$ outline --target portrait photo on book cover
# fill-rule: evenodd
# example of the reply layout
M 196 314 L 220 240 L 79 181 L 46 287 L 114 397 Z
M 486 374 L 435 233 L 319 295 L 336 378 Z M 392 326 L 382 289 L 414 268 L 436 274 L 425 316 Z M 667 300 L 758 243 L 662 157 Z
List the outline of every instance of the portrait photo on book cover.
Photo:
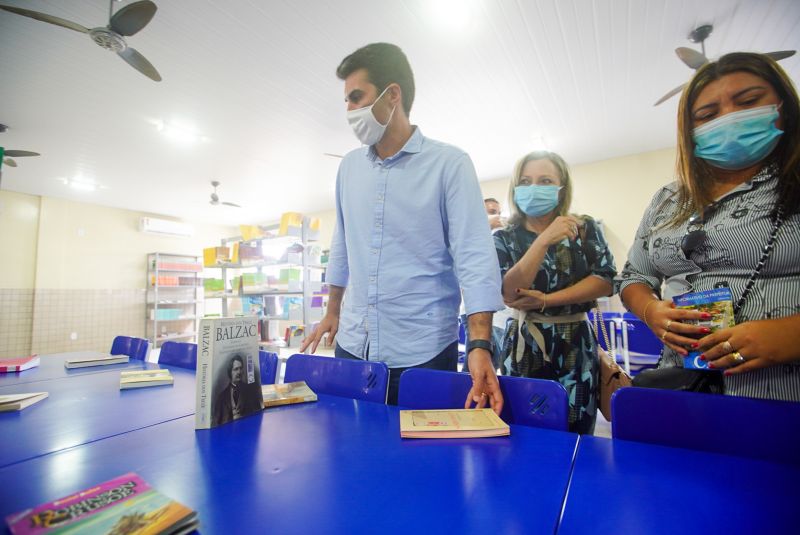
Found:
M 212 411 L 212 426 L 221 425 L 261 410 L 262 406 L 260 371 L 254 361 L 254 356 L 243 352 L 236 352 L 221 361 L 214 377 L 214 392 L 217 392 L 213 402 Z

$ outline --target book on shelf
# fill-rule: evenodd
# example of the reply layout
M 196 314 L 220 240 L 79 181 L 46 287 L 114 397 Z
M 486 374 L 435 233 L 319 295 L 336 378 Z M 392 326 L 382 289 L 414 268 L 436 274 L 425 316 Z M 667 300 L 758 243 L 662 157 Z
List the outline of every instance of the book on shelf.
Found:
M 317 396 L 305 381 L 290 382 L 292 383 L 262 385 L 262 394 L 264 407 L 268 407 L 299 403 L 310 402 L 317 401 Z
M 493 410 L 486 408 L 484 409 L 454 409 L 432 410 L 400 410 L 400 417 L 401 438 L 466 438 L 506 436 L 510 434 L 510 427 L 496 415 Z
M 166 385 L 172 385 L 174 381 L 173 377 L 168 369 L 152 369 L 148 370 L 138 370 L 122 371 L 120 374 L 120 389 L 142 388 L 146 387 Z
M 31 393 L 14 394 L 4 395 L 0 395 L 0 412 L 17 411 L 21 410 L 48 397 L 48 392 L 33 392 Z
M 162 494 L 151 487 L 135 473 L 129 473 L 50 502 L 6 516 L 6 522 L 13 535 L 34 535 L 56 533 L 108 534 L 167 535 L 190 532 L 200 526 L 196 511 Z
M 708 328 L 712 332 L 735 325 L 732 295 L 730 288 L 723 287 L 709 290 L 684 294 L 673 298 L 674 308 L 696 310 L 708 313 L 711 317 L 706 320 L 684 320 L 684 322 Z M 691 369 L 697 369 L 713 371 L 708 369 L 708 362 L 699 358 L 703 351 L 689 351 L 688 355 L 684 357 L 684 368 Z
M 40 365 L 40 359 L 38 355 L 34 354 L 26 357 L 7 359 L 0 359 L 0 373 L 10 373 L 23 371 Z
M 253 316 L 227 318 L 205 318 L 201 320 L 198 345 L 195 428 L 205 429 L 224 424 L 257 412 L 263 409 L 259 363 L 259 346 L 258 319 Z
M 129 362 L 129 356 L 125 355 L 105 355 L 93 357 L 69 359 L 65 361 L 64 366 L 69 369 L 87 367 L 110 365 Z

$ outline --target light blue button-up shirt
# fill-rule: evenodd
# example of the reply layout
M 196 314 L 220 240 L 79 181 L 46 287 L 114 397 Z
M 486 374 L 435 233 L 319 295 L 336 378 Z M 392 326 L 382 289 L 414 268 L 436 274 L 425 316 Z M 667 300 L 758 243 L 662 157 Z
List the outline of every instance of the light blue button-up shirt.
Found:
M 328 283 L 346 288 L 336 340 L 341 347 L 354 355 L 385 362 L 390 368 L 414 366 L 429 361 L 457 339 L 457 321 L 462 291 L 467 315 L 504 309 L 499 267 L 474 167 L 468 154 L 455 147 L 427 138 L 416 128 L 402 150 L 382 161 L 372 147 L 363 147 L 346 154 L 339 167 L 336 186 L 336 221 L 326 277 Z

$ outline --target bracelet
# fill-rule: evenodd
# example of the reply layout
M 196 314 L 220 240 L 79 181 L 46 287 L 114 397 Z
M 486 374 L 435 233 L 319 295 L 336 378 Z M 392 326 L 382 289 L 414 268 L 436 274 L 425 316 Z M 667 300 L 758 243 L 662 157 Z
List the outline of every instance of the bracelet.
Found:
M 546 294 L 543 293 L 543 302 L 542 306 L 540 310 L 540 313 L 543 313 L 546 307 Z
M 642 318 L 645 324 L 649 327 L 649 323 L 647 320 L 647 311 L 650 305 L 651 305 L 656 302 L 658 302 L 658 298 L 653 300 L 649 301 L 646 305 L 643 312 L 643 318 Z

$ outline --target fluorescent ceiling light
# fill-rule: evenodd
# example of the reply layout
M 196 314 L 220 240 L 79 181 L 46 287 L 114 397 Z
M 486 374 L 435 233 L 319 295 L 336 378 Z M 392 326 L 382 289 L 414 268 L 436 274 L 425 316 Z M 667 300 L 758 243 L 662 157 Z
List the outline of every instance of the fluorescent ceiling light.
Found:
M 81 191 L 87 191 L 91 192 L 104 187 L 102 186 L 95 181 L 79 175 L 71 179 L 65 177 L 58 179 L 64 184 L 73 189 Z
M 180 144 L 194 144 L 200 142 L 205 142 L 210 141 L 208 137 L 200 134 L 193 126 L 172 122 L 167 123 L 162 120 L 155 121 L 156 129 L 169 139 Z
M 435 25 L 444 29 L 455 31 L 465 30 L 471 23 L 473 18 L 472 10 L 474 9 L 473 2 L 462 0 L 427 0 L 427 4 L 429 11 L 429 16 Z

